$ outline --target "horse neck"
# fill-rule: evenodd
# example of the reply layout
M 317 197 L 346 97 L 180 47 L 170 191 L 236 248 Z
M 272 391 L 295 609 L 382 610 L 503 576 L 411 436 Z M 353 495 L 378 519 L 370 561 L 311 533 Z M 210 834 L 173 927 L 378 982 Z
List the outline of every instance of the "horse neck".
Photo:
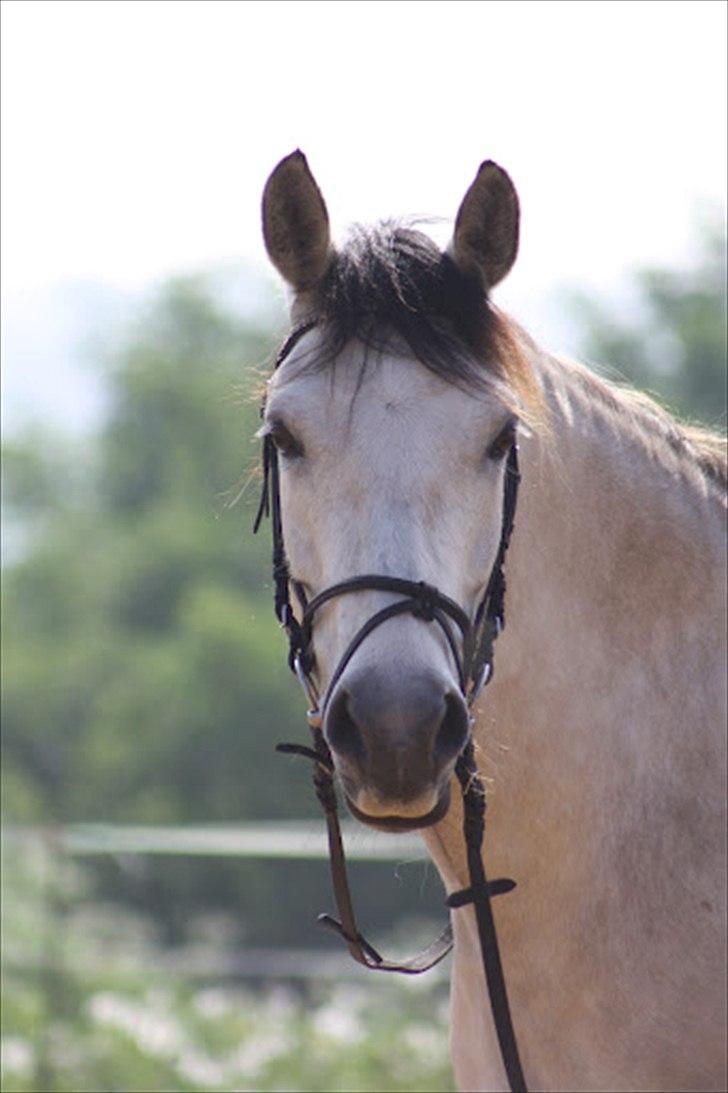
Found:
M 550 430 L 527 440 L 522 457 L 524 482 L 509 587 L 514 632 L 525 621 L 523 632 L 514 635 L 514 642 L 540 629 L 551 645 L 568 642 L 576 655 L 585 643 L 600 653 L 598 672 L 623 666 L 625 658 L 674 663 L 675 639 L 661 645 L 667 627 L 673 639 L 694 635 L 716 612 L 715 588 L 724 575 L 724 508 L 716 486 L 705 474 L 687 448 L 679 452 L 666 441 L 662 426 L 674 426 L 667 416 L 635 406 L 579 366 L 542 356 L 537 361 L 550 409 Z
M 635 406 L 580 368 L 542 356 L 536 360 L 550 408 L 551 431 L 525 440 L 522 455 L 523 482 L 507 577 L 507 628 L 496 654 L 496 675 L 479 727 L 489 724 L 488 703 L 502 711 L 514 747 L 525 736 L 552 778 L 571 780 L 583 766 L 597 773 L 598 784 L 620 794 L 626 782 L 641 778 L 648 793 L 680 771 L 695 789 L 704 777 L 710 752 L 721 729 L 722 695 L 715 692 L 725 628 L 722 623 L 725 598 L 715 593 L 725 581 L 724 512 L 715 487 L 688 452 L 675 450 L 660 431 L 670 420 Z M 692 760 L 684 756 L 688 739 Z

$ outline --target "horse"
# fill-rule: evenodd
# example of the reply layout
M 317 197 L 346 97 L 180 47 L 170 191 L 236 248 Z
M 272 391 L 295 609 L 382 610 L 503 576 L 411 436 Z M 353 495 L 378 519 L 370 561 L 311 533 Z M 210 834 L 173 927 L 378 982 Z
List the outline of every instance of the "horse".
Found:
M 276 451 L 286 575 L 304 601 L 359 574 L 381 574 L 434 587 L 474 620 L 496 560 L 502 529 L 507 454 L 518 440 L 522 485 L 507 563 L 507 627 L 498 642 L 494 678 L 469 710 L 464 699 L 456 643 L 418 611 L 395 611 L 351 650 L 352 637 L 402 594 L 366 585 L 328 599 L 316 613 L 310 673 L 324 699 L 321 725 L 348 808 L 358 821 L 384 831 L 419 830 L 449 893 L 468 884 L 461 797 L 450 790 L 458 757 L 470 740 L 488 792 L 486 855 L 490 870 L 516 877 L 518 888 L 493 904 L 513 1016 L 528 1087 L 541 1090 L 724 1090 L 725 1086 L 725 454 L 717 437 L 679 423 L 647 396 L 606 381 L 582 365 L 547 353 L 491 302 L 491 292 L 512 267 L 518 249 L 519 201 L 510 176 L 491 160 L 482 164 L 459 207 L 450 244 L 444 251 L 407 221 L 356 229 L 341 248 L 332 244 L 326 205 L 303 153 L 283 158 L 268 179 L 263 196 L 263 233 L 268 256 L 291 291 L 292 340 L 267 386 L 261 434 Z M 473 907 L 450 911 L 455 943 L 451 985 L 451 1052 L 456 1083 L 464 1092 L 507 1089 L 487 997 Z

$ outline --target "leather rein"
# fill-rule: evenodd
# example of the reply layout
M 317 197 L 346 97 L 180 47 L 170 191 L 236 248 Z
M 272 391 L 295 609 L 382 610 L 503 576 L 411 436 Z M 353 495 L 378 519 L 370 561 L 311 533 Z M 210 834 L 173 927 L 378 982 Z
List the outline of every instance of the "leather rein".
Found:
M 257 532 L 265 515 L 270 517 L 272 528 L 272 565 L 276 617 L 289 638 L 288 662 L 307 695 L 309 707 L 307 717 L 314 745 L 279 744 L 276 751 L 302 755 L 313 762 L 313 784 L 326 819 L 332 883 L 339 919 L 323 913 L 317 920 L 341 936 L 354 960 L 372 970 L 419 975 L 441 961 L 454 947 L 450 924 L 427 948 L 408 960 L 397 962 L 383 958 L 359 931 L 349 885 L 334 782 L 334 762 L 322 729 L 329 699 L 356 650 L 374 629 L 397 615 L 407 613 L 440 626 L 457 668 L 460 689 L 469 709 L 493 674 L 494 643 L 504 626 L 505 578 L 503 568 L 514 522 L 520 476 L 517 443 L 513 441 L 506 458 L 500 543 L 487 586 L 473 621 L 459 605 L 432 585 L 387 575 L 365 574 L 337 583 L 308 600 L 301 584 L 290 576 L 285 550 L 282 524 L 277 450 L 270 436 L 263 437 L 263 487 L 253 530 Z M 511 891 L 516 885 L 511 879 L 487 880 L 481 855 L 485 828 L 485 791 L 475 760 L 471 734 L 454 767 L 463 794 L 464 828 L 470 886 L 450 894 L 445 903 L 451 910 L 473 903 L 489 999 L 502 1058 L 511 1093 L 527 1093 L 514 1032 L 490 898 Z M 352 638 L 339 661 L 321 699 L 314 681 L 313 627 L 317 611 L 335 597 L 365 590 L 381 590 L 402 596 L 370 617 Z M 295 328 L 277 355 L 275 369 L 281 365 L 301 337 L 316 325 L 312 321 Z M 294 612 L 290 598 L 291 587 L 299 604 L 299 618 Z

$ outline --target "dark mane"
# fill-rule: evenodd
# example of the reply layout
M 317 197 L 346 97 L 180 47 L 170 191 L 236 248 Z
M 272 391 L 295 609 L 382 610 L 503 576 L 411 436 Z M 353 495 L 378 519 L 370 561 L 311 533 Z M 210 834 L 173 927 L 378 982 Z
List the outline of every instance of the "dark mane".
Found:
M 377 351 L 392 343 L 393 336 L 406 344 L 415 357 L 432 372 L 449 381 L 471 386 L 482 386 L 488 372 L 505 376 L 499 343 L 500 318 L 491 307 L 476 276 L 469 277 L 424 233 L 393 222 L 384 222 L 373 227 L 354 227 L 344 248 L 337 253 L 317 294 L 316 309 L 324 337 L 323 363 L 331 362 L 351 339 L 358 339 Z

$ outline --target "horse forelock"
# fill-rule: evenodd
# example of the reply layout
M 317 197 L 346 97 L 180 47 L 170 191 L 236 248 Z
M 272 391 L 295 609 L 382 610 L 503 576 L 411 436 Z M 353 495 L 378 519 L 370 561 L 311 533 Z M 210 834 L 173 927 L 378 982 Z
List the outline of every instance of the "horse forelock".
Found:
M 424 233 L 404 223 L 386 221 L 372 227 L 354 226 L 344 246 L 336 253 L 311 304 L 322 338 L 306 366 L 316 370 L 332 366 L 346 344 L 355 339 L 377 352 L 402 343 L 423 366 L 446 381 L 469 389 L 480 390 L 490 387 L 494 378 L 508 385 L 521 415 L 534 420 L 538 417 L 542 391 L 511 322 L 491 304 L 478 277 L 465 272 Z

